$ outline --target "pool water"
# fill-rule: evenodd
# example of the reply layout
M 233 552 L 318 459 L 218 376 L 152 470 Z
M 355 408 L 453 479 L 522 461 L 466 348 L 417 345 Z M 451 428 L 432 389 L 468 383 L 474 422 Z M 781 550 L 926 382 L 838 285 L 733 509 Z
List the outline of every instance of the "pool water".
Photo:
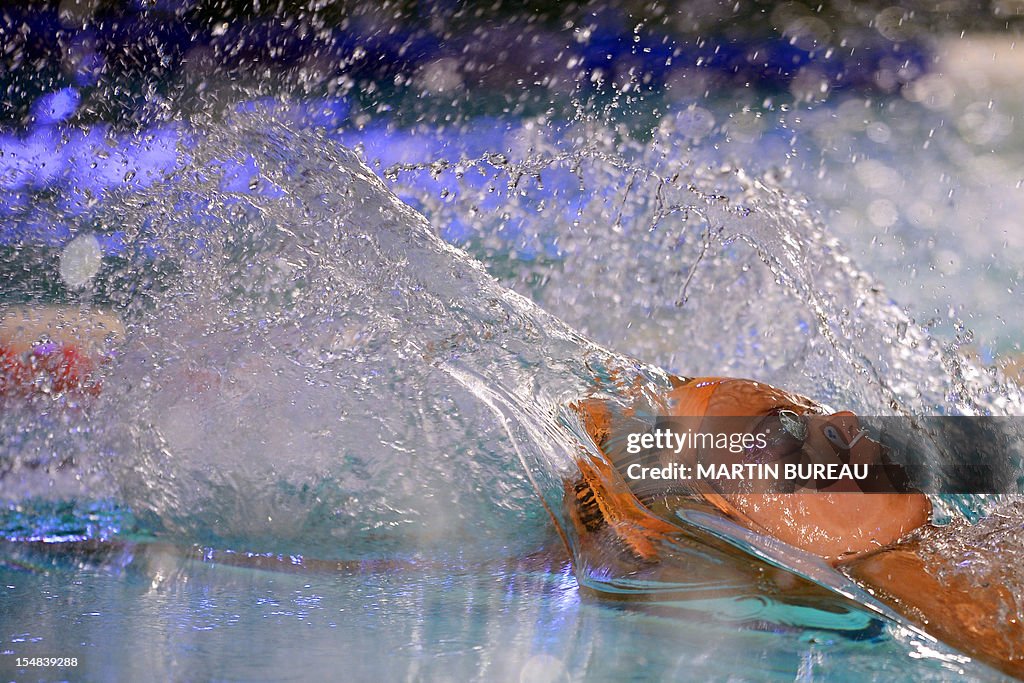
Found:
M 889 632 L 867 613 L 819 614 L 819 628 L 792 627 L 781 622 L 785 614 L 751 596 L 742 604 L 726 599 L 649 604 L 595 600 L 581 595 L 567 558 L 555 551 L 529 557 L 470 564 L 417 561 L 312 568 L 290 557 L 232 558 L 229 554 L 159 545 L 111 543 L 59 547 L 39 545 L 5 545 L 0 598 L 8 627 L 1 670 L 8 680 L 312 680 L 569 681 L 592 680 L 849 680 L 938 681 L 963 673 L 977 680 L 1001 679 L 985 666 L 961 661 L 931 644 Z M 20 656 L 76 656 L 78 667 L 46 671 L 12 667 L 12 649 Z

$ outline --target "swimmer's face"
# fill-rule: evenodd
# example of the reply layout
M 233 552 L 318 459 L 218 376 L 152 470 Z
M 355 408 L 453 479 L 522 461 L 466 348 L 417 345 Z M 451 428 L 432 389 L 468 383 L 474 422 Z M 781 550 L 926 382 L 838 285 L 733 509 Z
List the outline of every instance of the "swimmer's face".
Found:
M 800 414 L 790 409 L 774 410 L 761 418 L 754 430 L 767 436 L 767 447 L 748 453 L 747 462 L 811 465 L 817 464 L 840 467 L 844 465 L 884 465 L 883 446 L 870 438 L 855 414 L 845 411 L 827 415 L 808 413 Z M 811 479 L 787 480 L 783 490 L 795 485 L 796 490 L 813 490 L 830 492 L 863 491 L 862 482 L 849 477 L 834 479 Z M 876 477 L 880 469 L 874 468 L 871 476 Z
M 695 416 L 696 426 L 711 427 L 710 431 L 730 429 L 764 435 L 767 441 L 767 447 L 749 449 L 737 459 L 745 463 L 776 463 L 884 466 L 871 468 L 871 480 L 834 479 L 778 482 L 785 491 L 795 484 L 798 491 L 820 491 L 905 492 L 905 475 L 889 466 L 886 448 L 870 437 L 854 413 L 846 411 L 825 415 L 819 413 L 821 407 L 809 399 L 749 380 L 722 378 L 696 378 L 676 389 L 672 394 L 674 414 L 681 416 Z M 730 454 L 716 451 L 696 453 L 697 461 L 734 462 Z M 749 416 L 747 423 L 733 421 L 735 416 Z
M 816 481 L 794 491 L 788 479 L 781 489 L 769 480 L 751 490 L 722 490 L 716 486 L 708 501 L 748 527 L 832 561 L 856 556 L 893 542 L 928 521 L 931 507 L 926 497 L 907 488 L 905 480 L 892 479 L 885 449 L 862 432 L 862 425 L 855 415 L 846 411 L 822 416 L 820 406 L 809 399 L 748 380 L 721 378 L 696 378 L 676 388 L 671 396 L 675 415 L 708 417 L 749 416 L 741 430 L 768 435 L 766 447 L 745 452 L 740 458 L 744 463 L 797 462 L 842 463 L 845 458 L 851 464 L 882 461 L 884 467 L 872 469 L 880 474 L 873 482 L 826 482 L 828 489 L 819 489 Z M 831 495 L 839 489 L 877 493 L 884 495 Z
M 804 451 L 811 455 L 820 455 L 826 458 L 833 457 L 846 465 L 879 454 L 879 448 L 877 443 L 866 437 L 867 431 L 863 429 L 856 415 L 851 412 L 845 411 L 826 416 L 806 416 L 806 433 L 804 441 Z

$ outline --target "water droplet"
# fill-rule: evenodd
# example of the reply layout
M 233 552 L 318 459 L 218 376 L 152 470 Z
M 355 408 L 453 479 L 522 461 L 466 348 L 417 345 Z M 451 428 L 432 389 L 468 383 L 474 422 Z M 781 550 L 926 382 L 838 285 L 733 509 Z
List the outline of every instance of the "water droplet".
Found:
M 60 256 L 59 271 L 62 278 L 68 287 L 77 289 L 86 286 L 98 272 L 102 264 L 102 250 L 98 241 L 93 234 L 83 234 L 76 237 L 64 247 Z

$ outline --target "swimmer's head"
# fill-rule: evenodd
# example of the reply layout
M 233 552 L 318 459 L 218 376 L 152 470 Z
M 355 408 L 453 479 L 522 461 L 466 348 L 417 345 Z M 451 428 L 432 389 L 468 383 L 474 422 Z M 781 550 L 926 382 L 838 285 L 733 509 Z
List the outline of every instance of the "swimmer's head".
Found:
M 698 426 L 723 424 L 714 418 L 721 418 L 750 433 L 771 430 L 763 448 L 749 450 L 734 461 L 738 464 L 760 462 L 822 463 L 827 464 L 881 462 L 883 466 L 872 469 L 876 481 L 855 483 L 845 482 L 797 482 L 787 490 L 782 486 L 750 486 L 706 482 L 712 490 L 703 492 L 705 499 L 734 520 L 779 540 L 832 561 L 852 558 L 893 542 L 929 521 L 931 508 L 928 498 L 901 485 L 891 477 L 885 449 L 864 430 L 860 419 L 852 413 L 831 411 L 809 399 L 749 380 L 717 378 L 702 378 L 681 383 L 670 396 L 673 415 L 682 417 L 701 416 Z M 852 491 L 878 492 L 884 495 L 857 495 Z M 711 456 L 731 457 L 719 451 Z
M 700 423 L 706 432 L 743 430 L 764 437 L 757 439 L 758 446 L 747 450 L 741 461 L 745 463 L 787 463 L 807 465 L 850 465 L 869 466 L 870 476 L 862 480 L 844 479 L 798 478 L 779 483 L 780 490 L 815 490 L 829 492 L 857 491 L 886 492 L 908 491 L 905 473 L 889 461 L 887 449 L 869 434 L 855 414 L 848 411 L 830 412 L 824 406 L 804 397 L 752 380 L 724 378 L 698 378 L 685 383 L 674 392 L 675 415 L 702 415 Z M 698 455 L 698 461 L 721 456 L 717 453 Z M 747 416 L 747 420 L 738 420 L 736 416 Z

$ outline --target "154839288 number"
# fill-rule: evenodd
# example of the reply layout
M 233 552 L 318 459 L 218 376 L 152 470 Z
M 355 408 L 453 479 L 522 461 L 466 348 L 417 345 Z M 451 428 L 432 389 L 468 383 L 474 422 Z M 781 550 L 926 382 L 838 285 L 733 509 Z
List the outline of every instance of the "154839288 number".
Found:
M 74 667 L 78 666 L 78 657 L 17 657 L 15 661 L 15 667 Z

